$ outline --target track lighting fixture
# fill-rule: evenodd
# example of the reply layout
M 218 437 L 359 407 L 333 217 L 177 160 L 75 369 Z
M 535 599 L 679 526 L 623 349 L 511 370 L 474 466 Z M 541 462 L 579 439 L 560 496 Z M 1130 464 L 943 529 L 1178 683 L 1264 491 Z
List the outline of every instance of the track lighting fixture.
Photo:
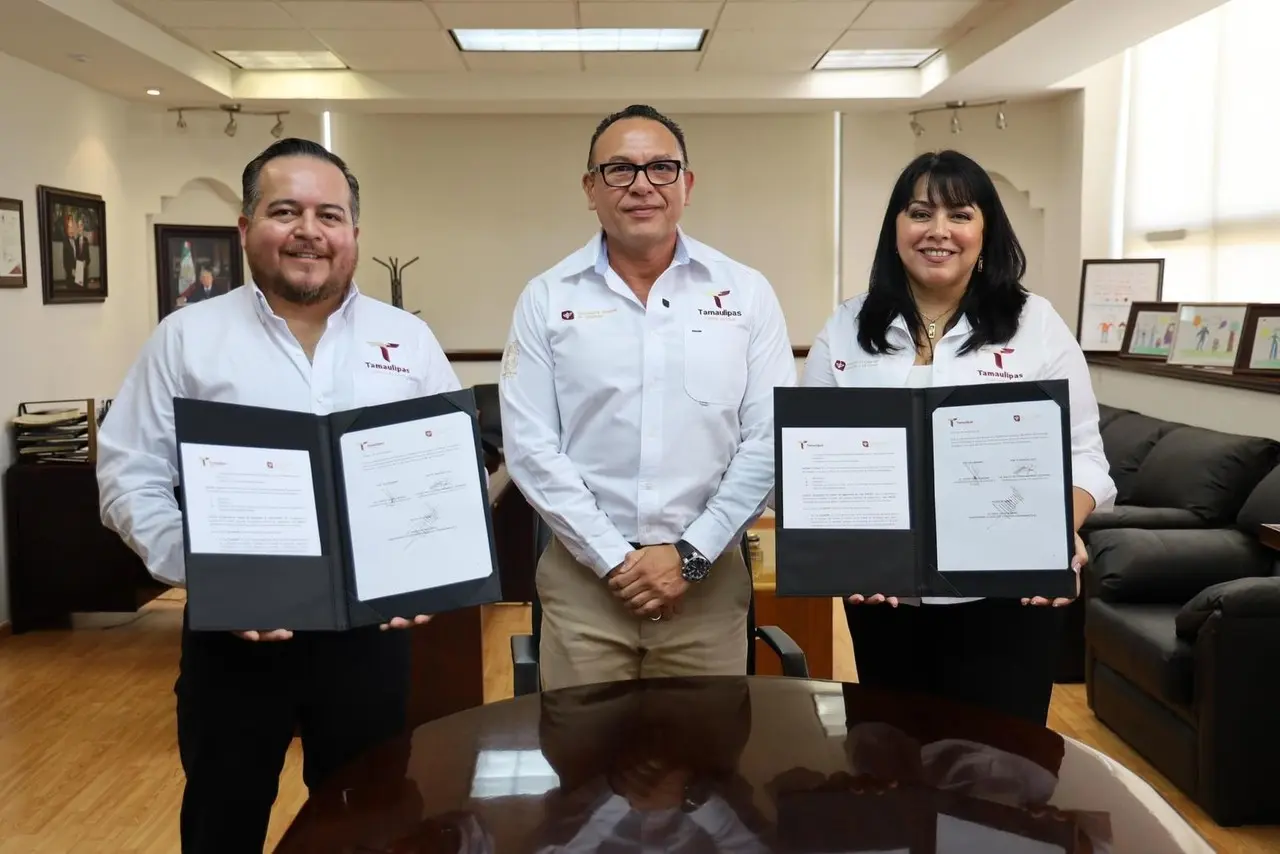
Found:
M 281 138 L 285 132 L 283 116 L 288 115 L 290 111 L 270 110 L 246 110 L 239 104 L 223 104 L 216 106 L 189 106 L 168 108 L 168 112 L 177 113 L 176 127 L 180 130 L 185 130 L 188 126 L 184 116 L 185 112 L 219 112 L 228 114 L 228 120 L 223 132 L 229 137 L 234 137 L 239 129 L 237 117 L 247 115 L 276 116 L 276 123 L 270 128 L 270 134 L 277 139 Z
M 965 110 L 983 108 L 993 106 L 997 108 L 995 123 L 996 129 L 1005 130 L 1008 124 L 1004 108 L 1006 100 L 975 103 L 970 103 L 963 101 L 956 101 L 948 102 L 942 106 L 926 108 L 910 112 L 910 129 L 917 138 L 925 133 L 925 129 L 917 117 L 922 114 L 943 111 L 950 111 L 951 115 L 949 126 L 952 134 L 959 134 L 963 130 L 959 112 Z

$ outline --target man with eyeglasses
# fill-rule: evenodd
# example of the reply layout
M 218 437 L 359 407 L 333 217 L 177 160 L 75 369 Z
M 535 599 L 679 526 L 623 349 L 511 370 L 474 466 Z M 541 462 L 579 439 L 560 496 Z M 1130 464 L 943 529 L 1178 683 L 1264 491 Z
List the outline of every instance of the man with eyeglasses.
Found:
M 512 478 L 554 534 L 536 569 L 542 613 L 539 659 L 543 688 L 646 677 L 742 673 L 747 665 L 746 614 L 753 587 L 739 546 L 741 535 L 763 510 L 774 481 L 773 388 L 795 384 L 794 362 L 781 307 L 765 276 L 686 235 L 678 225 L 694 182 L 681 128 L 650 106 L 633 105 L 602 120 L 592 138 L 582 186 L 602 228 L 588 243 L 527 285 L 516 305 L 499 384 L 506 463 Z

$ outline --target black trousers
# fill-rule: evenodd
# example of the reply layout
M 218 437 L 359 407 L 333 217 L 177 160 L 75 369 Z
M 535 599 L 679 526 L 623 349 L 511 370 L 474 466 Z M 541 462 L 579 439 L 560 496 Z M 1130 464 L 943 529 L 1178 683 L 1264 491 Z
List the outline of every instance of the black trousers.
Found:
M 1064 629 L 1064 609 L 1041 606 L 1024 606 L 1017 600 L 985 599 L 960 604 L 902 605 L 894 609 L 886 604 L 845 605 L 860 684 L 902 692 L 920 693 L 961 702 L 1018 717 L 1043 727 L 1046 723 Z
M 250 642 L 227 632 L 190 632 L 184 620 L 179 677 L 176 683 L 179 752 L 186 779 L 181 812 L 182 854 L 261 854 L 285 756 L 295 732 L 301 736 L 304 755 L 304 782 L 310 790 L 371 746 L 395 736 L 405 727 L 410 673 L 410 640 L 408 631 L 382 631 L 376 626 L 343 632 L 297 633 L 288 641 Z

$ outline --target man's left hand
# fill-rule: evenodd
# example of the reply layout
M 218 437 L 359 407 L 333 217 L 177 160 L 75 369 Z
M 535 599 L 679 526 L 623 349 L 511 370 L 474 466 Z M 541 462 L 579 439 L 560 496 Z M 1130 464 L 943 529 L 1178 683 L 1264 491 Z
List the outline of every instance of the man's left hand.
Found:
M 432 619 L 432 615 L 418 615 L 414 617 L 412 622 L 404 618 L 398 617 L 393 618 L 389 623 L 381 624 L 380 628 L 384 631 L 388 629 L 402 629 L 420 625 L 424 625 Z
M 1071 598 L 1057 598 L 1050 600 L 1044 597 L 1025 598 L 1021 600 L 1023 605 L 1043 606 L 1062 607 L 1070 604 L 1074 599 L 1079 597 L 1081 586 L 1081 572 L 1088 560 L 1087 550 L 1079 534 L 1077 532 L 1074 538 L 1075 552 L 1072 562 L 1072 567 L 1076 577 L 1076 596 Z
M 608 583 L 611 591 L 636 615 L 649 618 L 674 611 L 683 595 L 687 592 L 689 584 L 682 576 L 683 561 L 674 545 L 661 545 L 642 548 L 640 558 L 610 577 Z

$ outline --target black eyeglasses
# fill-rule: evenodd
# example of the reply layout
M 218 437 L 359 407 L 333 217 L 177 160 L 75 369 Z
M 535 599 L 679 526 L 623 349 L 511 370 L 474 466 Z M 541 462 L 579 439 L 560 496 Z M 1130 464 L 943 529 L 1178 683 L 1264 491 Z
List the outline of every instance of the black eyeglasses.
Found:
M 642 165 L 623 162 L 609 162 L 596 166 L 593 171 L 598 172 L 607 185 L 616 188 L 631 187 L 640 171 L 644 172 L 649 183 L 655 186 L 663 186 L 672 184 L 678 179 L 684 166 L 679 160 L 657 160 Z

